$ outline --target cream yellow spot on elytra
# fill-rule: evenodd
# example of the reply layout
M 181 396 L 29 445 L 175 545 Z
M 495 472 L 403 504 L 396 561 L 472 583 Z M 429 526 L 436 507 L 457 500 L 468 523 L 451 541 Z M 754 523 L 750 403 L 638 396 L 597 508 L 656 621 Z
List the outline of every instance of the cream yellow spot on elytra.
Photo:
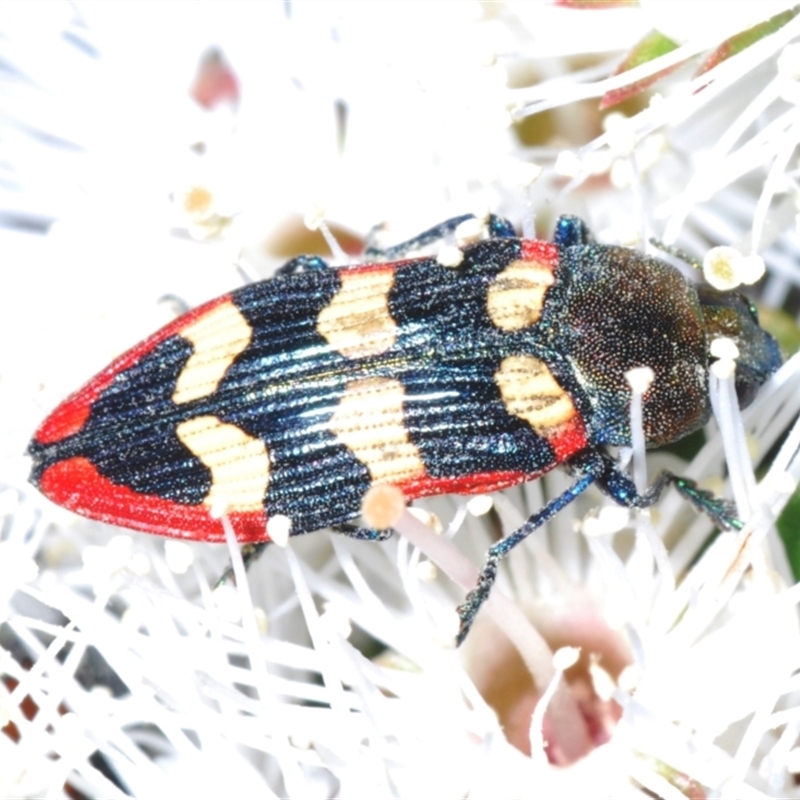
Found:
M 250 343 L 252 331 L 248 322 L 232 302 L 226 301 L 217 306 L 188 325 L 179 332 L 182 337 L 192 343 L 194 351 L 178 377 L 172 399 L 176 404 L 183 404 L 212 394 L 234 360 Z
M 490 318 L 495 325 L 505 331 L 519 330 L 535 323 L 540 317 L 546 291 L 554 282 L 554 276 L 552 270 L 548 265 L 534 261 L 517 260 L 511 263 L 497 275 L 487 291 L 487 310 Z
M 390 313 L 388 302 L 388 294 L 394 282 L 394 269 L 388 268 L 368 271 L 355 270 L 351 272 L 344 270 L 339 272 L 341 286 L 330 302 L 318 315 L 317 330 L 333 349 L 348 358 L 360 358 L 382 354 L 392 347 L 396 339 L 397 326 Z
M 553 432 L 557 427 L 570 420 L 576 413 L 572 400 L 557 382 L 544 362 L 532 356 L 518 355 L 504 358 L 494 376 L 506 409 L 509 413 L 526 421 L 537 434 L 545 437 Z
M 203 415 L 184 421 L 177 426 L 178 439 L 211 471 L 211 488 L 204 500 L 205 506 L 240 512 L 262 510 L 270 477 L 269 458 L 265 444 L 261 439 L 252 437 L 235 425 L 224 423 L 214 416 Z
M 371 378 L 349 382 L 329 423 L 329 429 L 356 457 L 369 471 L 374 484 L 398 483 L 424 475 L 425 469 L 418 449 L 410 440 L 404 424 L 403 402 L 405 393 L 403 385 L 396 379 Z

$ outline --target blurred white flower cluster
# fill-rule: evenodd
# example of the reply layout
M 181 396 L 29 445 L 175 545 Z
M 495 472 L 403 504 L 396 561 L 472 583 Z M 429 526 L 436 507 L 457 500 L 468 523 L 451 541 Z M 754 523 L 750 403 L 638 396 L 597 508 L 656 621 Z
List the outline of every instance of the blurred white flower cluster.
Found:
M 323 238 L 302 223 L 315 217 L 353 259 L 373 225 L 387 221 L 386 241 L 399 241 L 458 213 L 492 211 L 511 218 L 527 236 L 549 237 L 558 213 L 579 213 L 602 240 L 645 248 L 651 236 L 705 259 L 708 280 L 726 286 L 756 280 L 764 307 L 797 314 L 800 108 L 800 18 L 788 3 L 695 3 L 689 16 L 678 3 L 351 3 L 287 1 L 283 3 L 3 3 L 0 14 L 0 796 L 19 797 L 479 797 L 800 797 L 800 594 L 774 522 L 800 479 L 798 359 L 789 360 L 743 415 L 722 413 L 691 460 L 671 452 L 648 455 L 648 474 L 664 466 L 726 494 L 726 474 L 746 525 L 740 533 L 712 536 L 712 526 L 671 492 L 648 514 L 632 515 L 591 492 L 541 529 L 502 565 L 492 614 L 482 613 L 463 648 L 452 648 L 462 590 L 441 572 L 479 564 L 493 538 L 510 531 L 570 483 L 561 472 L 490 499 L 439 498 L 421 504 L 386 543 L 359 543 L 322 531 L 267 550 L 244 581 L 213 588 L 237 548 L 172 542 L 83 520 L 50 505 L 27 482 L 26 443 L 46 412 L 116 355 L 184 309 L 261 276 L 300 251 L 328 252 Z M 655 30 L 671 47 L 616 75 L 617 65 Z

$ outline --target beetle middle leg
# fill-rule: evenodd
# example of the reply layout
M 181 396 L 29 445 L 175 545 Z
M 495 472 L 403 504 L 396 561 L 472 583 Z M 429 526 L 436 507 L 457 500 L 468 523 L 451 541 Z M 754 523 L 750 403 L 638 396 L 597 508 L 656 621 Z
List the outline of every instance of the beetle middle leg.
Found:
M 380 226 L 376 226 L 368 233 L 364 256 L 368 258 L 375 257 L 387 260 L 391 260 L 405 256 L 413 251 L 444 238 L 453 233 L 459 225 L 466 221 L 477 218 L 475 214 L 464 214 L 447 220 L 402 243 L 385 248 L 379 248 L 374 243 L 375 235 Z M 289 260 L 276 270 L 275 275 L 290 275 L 296 272 L 330 268 L 329 264 L 319 256 L 301 255 Z M 512 238 L 518 236 L 513 226 L 507 219 L 490 213 L 486 219 L 489 238 Z
M 378 541 L 384 541 L 390 538 L 393 534 L 393 529 L 384 529 L 380 530 L 376 529 L 362 528 L 349 523 L 343 523 L 343 524 L 331 526 L 331 530 L 357 540 Z
M 467 596 L 464 602 L 456 609 L 460 619 L 460 627 L 456 639 L 457 645 L 461 644 L 467 635 L 478 611 L 487 598 L 496 578 L 498 563 L 504 557 L 517 545 L 575 499 L 600 477 L 602 466 L 596 459 L 586 464 L 587 470 L 574 485 L 545 506 L 518 529 L 494 544 L 489 550 L 475 587 Z

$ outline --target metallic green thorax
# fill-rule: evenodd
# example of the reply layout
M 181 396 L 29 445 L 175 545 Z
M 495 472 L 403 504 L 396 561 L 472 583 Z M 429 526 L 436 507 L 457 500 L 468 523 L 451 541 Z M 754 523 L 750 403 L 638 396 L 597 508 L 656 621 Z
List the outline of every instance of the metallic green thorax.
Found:
M 742 408 L 751 400 L 760 384 L 782 363 L 777 343 L 759 327 L 754 309 L 741 295 L 694 287 L 671 265 L 627 248 L 590 243 L 564 247 L 560 250 L 558 316 L 554 324 L 553 346 L 567 357 L 573 368 L 575 378 L 593 406 L 588 423 L 590 441 L 594 444 L 630 445 L 630 389 L 625 375 L 631 368 L 646 366 L 654 371 L 656 377 L 644 397 L 644 429 L 647 445 L 655 446 L 674 441 L 703 426 L 710 416 L 708 388 L 709 345 L 716 337 L 727 336 L 735 341 L 740 351 L 735 384 Z

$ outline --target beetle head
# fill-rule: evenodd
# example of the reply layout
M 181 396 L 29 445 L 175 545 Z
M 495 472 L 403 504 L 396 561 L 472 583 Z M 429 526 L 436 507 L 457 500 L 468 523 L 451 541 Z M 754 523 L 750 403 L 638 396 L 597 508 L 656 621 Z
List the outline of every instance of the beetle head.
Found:
M 698 294 L 706 324 L 708 344 L 718 337 L 727 337 L 734 341 L 739 351 L 739 355 L 736 361 L 735 386 L 740 407 L 745 408 L 752 402 L 758 389 L 778 368 L 782 362 L 779 346 L 774 338 L 760 327 L 755 307 L 744 295 L 733 292 L 721 293 L 709 287 L 698 287 Z

